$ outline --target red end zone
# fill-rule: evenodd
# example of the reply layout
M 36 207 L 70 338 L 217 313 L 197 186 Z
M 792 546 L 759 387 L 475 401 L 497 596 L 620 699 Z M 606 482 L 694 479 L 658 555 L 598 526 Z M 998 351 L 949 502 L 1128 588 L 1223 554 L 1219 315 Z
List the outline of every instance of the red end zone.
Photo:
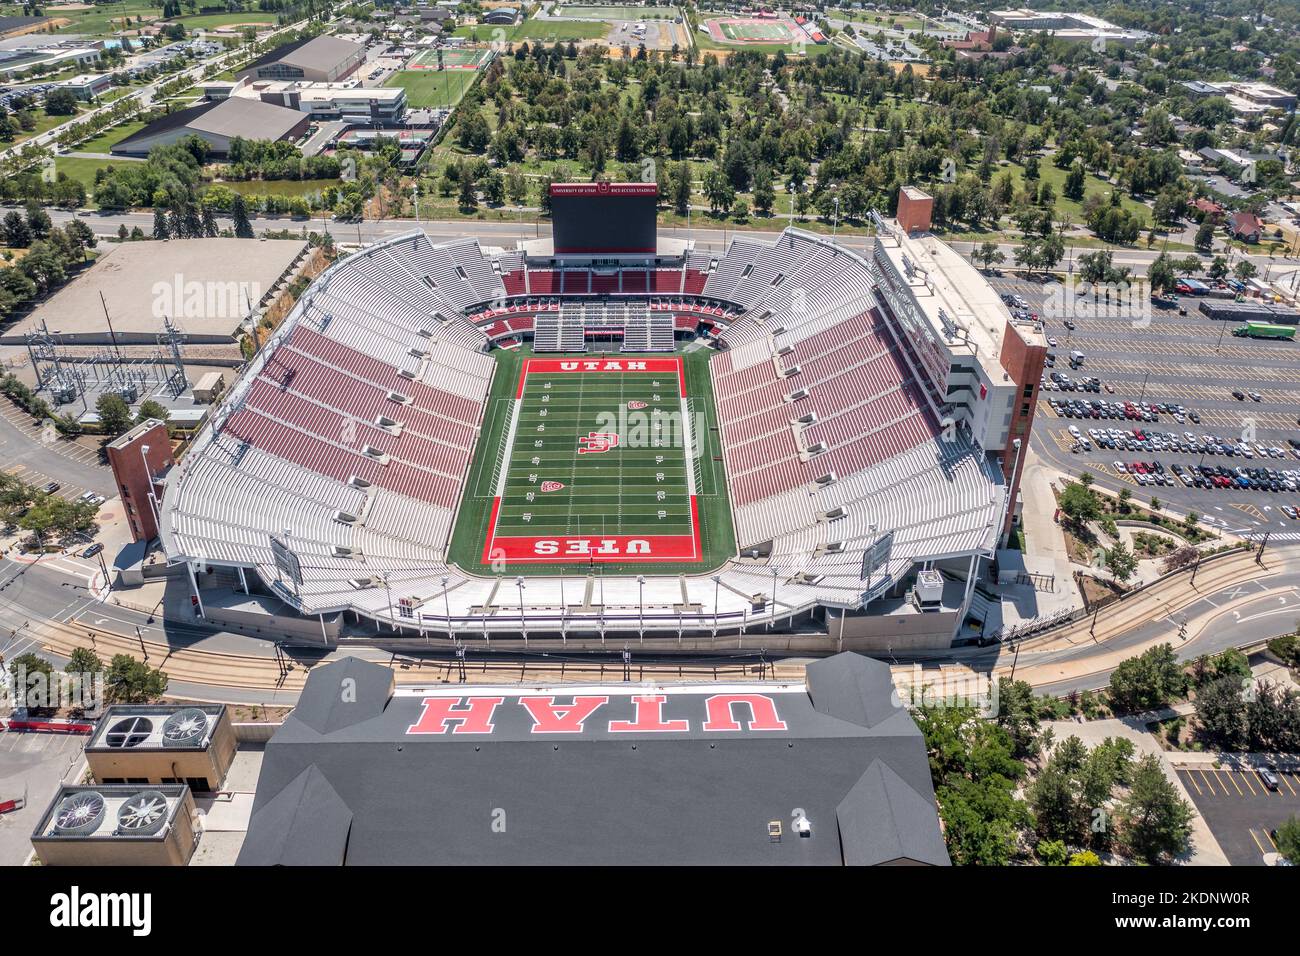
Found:
M 695 562 L 701 560 L 699 541 L 700 536 L 696 498 L 691 495 L 691 535 L 528 536 L 497 537 L 495 533 L 500 497 L 494 498 L 488 536 L 482 559 L 486 565 L 495 561 L 545 563 Z
M 679 383 L 679 390 L 682 397 L 687 396 L 683 363 L 681 356 L 668 358 L 640 358 L 628 359 L 610 358 L 588 359 L 544 359 L 530 358 L 525 361 L 521 370 L 517 388 L 516 399 L 522 398 L 527 377 L 535 374 L 592 373 L 607 372 L 623 374 L 628 373 L 654 373 L 675 375 Z

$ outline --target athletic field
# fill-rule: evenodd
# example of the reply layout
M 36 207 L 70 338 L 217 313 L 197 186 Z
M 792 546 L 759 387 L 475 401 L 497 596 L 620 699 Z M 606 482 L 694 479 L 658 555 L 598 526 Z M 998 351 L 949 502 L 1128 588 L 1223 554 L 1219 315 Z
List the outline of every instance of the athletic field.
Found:
M 554 9 L 552 16 L 577 19 L 619 21 L 632 21 L 662 19 L 672 19 L 680 14 L 675 7 L 645 7 L 625 5 L 564 5 Z
M 718 42 L 739 44 L 752 43 L 785 43 L 797 38 L 796 28 L 782 20 L 772 19 L 744 19 L 716 19 L 708 21 L 707 25 L 712 38 Z
M 417 53 L 408 64 L 408 69 L 427 69 L 438 70 L 440 52 L 443 68 L 449 70 L 455 69 L 476 70 L 485 65 L 490 55 L 490 49 L 465 49 L 446 48 L 439 50 L 427 50 Z
M 468 475 L 449 558 L 465 570 L 481 573 L 553 573 L 565 568 L 617 573 L 703 573 L 732 556 L 735 546 L 710 394 L 706 354 L 637 356 L 612 355 L 538 356 L 525 350 L 495 353 L 499 363 L 475 458 Z
M 520 376 L 514 418 L 507 441 L 507 461 L 499 476 L 492 526 L 484 551 L 484 561 L 558 561 L 700 560 L 689 430 L 682 362 L 678 357 L 633 359 L 614 356 L 527 359 Z

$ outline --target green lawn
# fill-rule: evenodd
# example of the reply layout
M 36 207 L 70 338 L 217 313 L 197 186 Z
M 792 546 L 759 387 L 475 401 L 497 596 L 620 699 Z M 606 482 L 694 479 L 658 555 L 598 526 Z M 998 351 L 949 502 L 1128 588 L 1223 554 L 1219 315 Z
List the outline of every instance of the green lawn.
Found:
M 209 185 L 219 185 L 246 196 L 255 195 L 303 196 L 320 192 L 332 186 L 338 187 L 342 181 L 335 179 L 313 179 L 311 180 L 267 180 L 223 181 L 219 183 L 209 183 Z
M 65 174 L 70 178 L 80 181 L 86 188 L 88 192 L 93 192 L 95 184 L 95 174 L 99 169 L 130 165 L 132 161 L 128 160 L 106 160 L 68 156 L 60 156 L 55 159 L 56 171 Z
M 73 147 L 74 151 L 96 153 L 108 153 L 113 145 L 144 128 L 147 123 L 142 120 L 132 120 L 126 123 L 106 130 L 95 137 Z
M 454 107 L 471 87 L 477 75 L 475 71 L 423 69 L 399 71 L 384 81 L 387 87 L 403 87 L 406 91 L 410 107 L 423 108 Z
M 181 22 L 187 31 L 211 29 L 238 24 L 248 24 L 263 27 L 273 26 L 276 21 L 275 15 L 260 11 L 252 12 L 200 14 L 192 16 L 185 16 L 164 22 L 171 23 Z
M 1039 183 L 1050 183 L 1056 195 L 1056 217 L 1060 219 L 1067 214 L 1076 225 L 1083 222 L 1082 203 L 1065 197 L 1063 193 L 1067 170 L 1057 168 L 1048 157 L 1043 157 L 1039 163 Z M 1121 205 L 1141 217 L 1144 227 L 1150 224 L 1150 211 L 1145 205 L 1132 199 L 1123 188 L 1104 181 L 1088 172 L 1085 178 L 1085 197 L 1096 193 L 1104 195 L 1118 188 L 1122 194 Z M 1020 189 L 1024 181 L 1024 166 L 1013 163 L 998 168 L 994 173 L 994 180 L 1006 170 L 1010 170 L 1016 189 Z
M 33 137 L 46 132 L 55 127 L 74 120 L 77 116 L 53 116 L 45 113 L 44 109 L 38 108 L 31 111 L 35 120 L 35 127 L 31 130 L 23 130 L 19 129 L 11 142 L 3 144 L 3 148 L 19 144 Z M 79 106 L 78 115 L 84 111 L 84 106 Z
M 530 20 L 511 27 L 505 27 L 489 24 L 481 24 L 459 27 L 453 31 L 453 36 L 484 42 L 499 40 L 506 43 L 515 43 L 523 41 L 542 41 L 548 43 L 604 38 L 610 30 L 607 24 L 582 21 Z
M 734 554 L 734 536 L 720 457 L 706 352 L 683 355 L 693 428 L 705 446 L 697 463 L 670 436 L 679 434 L 680 404 L 677 375 L 654 372 L 534 373 L 528 376 L 496 525 L 497 537 L 557 537 L 580 535 L 689 535 L 691 526 L 687 481 L 688 469 L 698 474 L 697 495 L 702 561 L 601 563 L 598 567 L 608 573 L 704 573 Z M 450 559 L 468 572 L 485 573 L 555 573 L 564 568 L 584 575 L 590 568 L 585 558 L 550 564 L 506 560 L 506 569 L 484 565 L 483 558 L 489 532 L 504 435 L 511 421 L 522 362 L 533 355 L 525 349 L 493 352 L 498 362 L 481 434 L 468 477 L 450 549 Z M 596 430 L 620 435 L 620 444 L 604 453 L 578 455 L 578 439 Z M 679 415 L 657 433 L 668 436 L 657 448 L 639 438 L 655 434 L 649 415 L 656 408 Z M 542 492 L 542 481 L 556 481 L 564 487 Z M 627 402 L 645 402 L 646 410 L 627 409 Z M 608 357 L 622 361 L 636 357 L 619 354 Z
M 680 14 L 676 7 L 644 7 L 625 5 L 563 5 L 556 16 L 567 18 L 636 21 L 645 20 L 672 19 Z

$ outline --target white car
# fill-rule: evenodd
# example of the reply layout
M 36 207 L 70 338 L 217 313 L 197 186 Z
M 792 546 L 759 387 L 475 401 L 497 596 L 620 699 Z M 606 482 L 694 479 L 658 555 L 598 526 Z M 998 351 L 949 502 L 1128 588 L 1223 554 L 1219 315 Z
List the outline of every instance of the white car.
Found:
M 1123 474 L 1128 472 L 1127 466 L 1123 463 L 1118 461 L 1114 461 L 1113 466 L 1119 473 Z

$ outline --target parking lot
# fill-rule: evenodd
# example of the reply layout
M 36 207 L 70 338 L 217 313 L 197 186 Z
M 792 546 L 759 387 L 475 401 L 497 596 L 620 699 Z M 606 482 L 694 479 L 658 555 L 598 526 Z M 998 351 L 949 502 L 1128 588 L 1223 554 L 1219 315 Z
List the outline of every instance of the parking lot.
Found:
M 1291 440 L 1300 445 L 1300 342 L 1239 338 L 1231 334 L 1238 322 L 1209 319 L 1196 309 L 1201 299 L 1181 296 L 1168 308 L 1152 307 L 1137 315 L 1095 315 L 1096 306 L 1067 304 L 1062 316 L 1061 296 L 1049 286 L 1011 277 L 994 277 L 991 282 L 1000 293 L 1020 296 L 1028 310 L 1043 318 L 1055 364 L 1045 372 L 1032 443 L 1037 455 L 1070 475 L 1089 471 L 1098 485 L 1117 491 L 1126 488 L 1142 501 L 1154 496 L 1176 514 L 1197 513 L 1206 524 L 1256 538 L 1268 532 L 1273 539 L 1300 540 L 1300 522 L 1284 509 L 1300 508 L 1300 455 Z M 1082 352 L 1083 362 L 1071 368 L 1070 355 Z M 1065 388 L 1051 378 L 1053 372 L 1070 380 Z M 1088 430 L 1105 433 L 1100 443 Z
M 1300 814 L 1300 773 L 1278 771 L 1273 773 L 1277 783 L 1277 790 L 1269 789 L 1260 774 L 1252 770 L 1198 769 L 1176 769 L 1180 780 L 1232 865 L 1237 866 L 1264 865 L 1264 854 L 1277 852 L 1272 831 L 1291 816 Z
M 50 802 L 61 779 L 72 770 L 74 765 L 80 762 L 86 737 L 77 735 L 39 733 L 0 732 L 0 802 L 23 797 L 27 802 L 23 808 L 0 815 L 0 866 L 20 866 L 31 851 L 30 835 L 39 818 Z

